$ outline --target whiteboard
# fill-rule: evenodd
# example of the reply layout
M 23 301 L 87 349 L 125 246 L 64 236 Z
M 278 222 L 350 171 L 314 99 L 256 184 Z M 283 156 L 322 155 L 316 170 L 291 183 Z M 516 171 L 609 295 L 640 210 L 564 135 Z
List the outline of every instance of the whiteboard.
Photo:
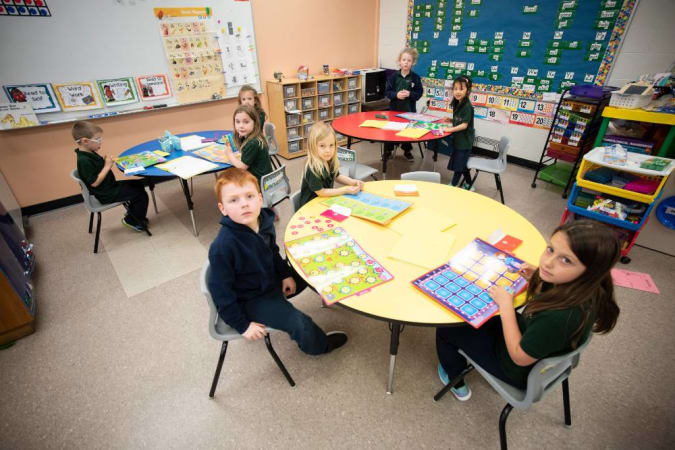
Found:
M 250 84 L 261 93 L 261 87 L 251 5 L 249 1 L 222 0 L 99 0 L 93 1 L 71 0 L 48 1 L 51 17 L 30 17 L 0 16 L 0 84 L 60 83 L 106 79 L 170 73 L 157 19 L 152 12 L 154 7 L 210 7 L 214 23 L 225 39 L 238 33 L 252 54 L 254 79 Z M 122 113 L 143 111 L 145 107 L 155 104 L 178 106 L 175 97 L 85 111 L 54 112 L 39 114 L 38 118 L 43 124 L 75 120 L 108 113 Z M 242 84 L 228 83 L 225 98 L 236 97 Z M 0 102 L 9 102 L 6 93 L 1 92 Z

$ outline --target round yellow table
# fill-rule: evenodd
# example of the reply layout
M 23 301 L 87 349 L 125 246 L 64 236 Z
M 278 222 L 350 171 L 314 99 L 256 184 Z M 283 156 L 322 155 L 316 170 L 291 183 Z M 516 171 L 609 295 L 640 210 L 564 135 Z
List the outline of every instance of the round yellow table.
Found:
M 390 323 L 391 334 L 390 351 L 390 364 L 387 393 L 392 393 L 394 367 L 401 327 L 406 324 L 422 326 L 449 326 L 466 324 L 463 320 L 413 286 L 411 281 L 433 269 L 388 257 L 394 245 L 401 237 L 394 224 L 400 218 L 406 221 L 408 230 L 416 230 L 416 223 L 422 228 L 429 222 L 429 211 L 451 218 L 455 225 L 441 234 L 454 242 L 450 248 L 448 259 L 477 237 L 486 240 L 497 229 L 522 240 L 522 244 L 514 251 L 515 256 L 529 263 L 536 264 L 546 245 L 544 238 L 534 226 L 519 214 L 501 203 L 475 193 L 441 184 L 415 181 L 387 180 L 366 183 L 363 191 L 387 197 L 394 197 L 394 186 L 400 184 L 415 184 L 420 196 L 395 197 L 414 205 L 385 226 L 352 216 L 341 222 L 333 222 L 333 226 L 342 227 L 369 254 L 394 276 L 393 280 L 377 286 L 368 292 L 342 300 L 339 305 L 358 313 Z M 312 227 L 316 220 L 325 220 L 320 214 L 329 207 L 321 202 L 325 199 L 319 197 L 306 204 L 291 217 L 285 232 L 284 243 L 318 231 Z M 517 307 L 524 302 L 525 297 L 522 293 L 516 300 Z M 421 231 L 415 235 L 421 241 L 425 239 L 425 234 Z M 289 258 L 296 270 L 304 277 L 302 270 Z M 316 222 L 318 227 L 325 222 Z

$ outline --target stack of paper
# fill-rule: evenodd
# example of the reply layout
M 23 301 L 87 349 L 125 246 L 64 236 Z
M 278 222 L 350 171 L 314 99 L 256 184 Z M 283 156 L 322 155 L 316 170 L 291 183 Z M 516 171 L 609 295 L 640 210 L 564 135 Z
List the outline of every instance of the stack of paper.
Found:
M 361 127 L 365 127 L 382 128 L 388 123 L 388 121 L 380 120 L 365 120 L 362 124 L 358 125 Z
M 395 134 L 397 135 L 396 136 L 408 137 L 409 138 L 416 139 L 420 138 L 429 132 L 431 130 L 419 128 L 406 128 Z
M 399 130 L 399 131 L 404 129 L 408 126 L 409 122 L 402 122 L 388 121 L 382 128 L 382 129 L 387 130 Z
M 181 150 L 186 151 L 190 151 L 208 146 L 210 144 L 209 142 L 203 143 L 202 141 L 202 137 L 198 135 L 191 135 L 189 136 L 180 138 L 180 142 Z
M 174 174 L 184 179 L 188 179 L 193 176 L 213 170 L 218 169 L 218 165 L 200 158 L 189 156 L 183 156 L 154 167 L 156 167 Z
M 436 233 L 444 231 L 452 227 L 455 223 L 453 219 L 442 212 L 430 209 L 422 206 L 417 205 L 400 215 L 388 225 L 388 228 L 402 235 L 408 234 L 415 235 L 428 233 Z

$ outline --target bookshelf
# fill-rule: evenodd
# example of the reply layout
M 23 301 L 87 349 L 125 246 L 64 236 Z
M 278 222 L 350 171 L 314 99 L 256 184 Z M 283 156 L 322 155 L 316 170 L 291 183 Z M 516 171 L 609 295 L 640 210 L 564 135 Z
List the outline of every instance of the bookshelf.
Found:
M 306 155 L 307 151 L 307 139 L 311 126 L 319 120 L 330 124 L 333 119 L 348 114 L 361 112 L 362 75 L 329 76 L 317 75 L 310 80 L 286 79 L 280 81 L 267 81 L 267 91 L 269 114 L 269 119 L 276 127 L 276 137 L 279 144 L 279 155 L 285 158 L 290 159 Z M 337 132 L 338 145 L 346 144 L 346 138 Z

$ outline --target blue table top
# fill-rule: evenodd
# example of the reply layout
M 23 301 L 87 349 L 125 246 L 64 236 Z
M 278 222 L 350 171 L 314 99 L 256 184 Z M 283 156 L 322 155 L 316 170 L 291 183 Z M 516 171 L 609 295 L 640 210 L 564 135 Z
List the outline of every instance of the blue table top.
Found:
M 139 144 L 124 151 L 119 156 L 126 156 L 146 151 L 162 150 L 158 139 L 154 139 L 149 141 Z M 178 137 L 184 137 L 196 134 L 205 138 L 219 138 L 224 135 L 233 133 L 227 130 L 209 130 L 207 131 L 201 131 L 179 134 Z M 140 172 L 134 173 L 133 176 L 176 177 L 170 172 L 151 166 Z M 175 151 L 165 158 L 169 161 L 183 156 L 190 155 L 194 157 L 200 157 L 188 151 Z M 216 172 L 232 166 L 229 164 L 213 163 L 220 167 L 206 173 Z M 119 164 L 117 167 L 123 171 Z

